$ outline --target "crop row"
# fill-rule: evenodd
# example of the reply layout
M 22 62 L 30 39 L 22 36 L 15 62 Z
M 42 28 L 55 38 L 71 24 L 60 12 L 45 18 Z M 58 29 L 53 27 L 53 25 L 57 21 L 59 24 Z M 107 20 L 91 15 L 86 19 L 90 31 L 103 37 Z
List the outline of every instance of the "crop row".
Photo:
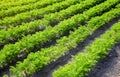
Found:
M 16 44 L 11 44 L 5 45 L 3 49 L 0 52 L 0 67 L 3 67 L 14 60 L 16 60 L 14 59 L 20 56 L 18 55 L 25 54 L 31 52 L 32 49 L 34 49 L 34 47 L 42 45 L 53 38 L 57 37 L 64 34 L 65 32 L 70 30 L 71 29 L 76 27 L 77 25 L 78 24 L 79 24 L 85 21 L 86 20 L 90 19 L 90 18 L 95 16 L 98 15 L 102 14 L 105 10 L 106 11 L 115 5 L 120 2 L 119 0 L 118 1 L 116 0 L 109 0 L 105 1 L 106 2 L 99 4 L 101 5 L 96 5 L 96 6 L 86 11 L 82 14 L 79 14 L 74 16 L 67 20 L 65 20 L 62 22 L 61 22 L 56 26 L 52 28 L 53 27 L 47 27 L 44 31 L 40 32 L 36 32 L 36 34 L 30 35 L 29 35 L 25 37 L 21 40 L 15 43 Z
M 71 49 L 76 47 L 78 43 L 82 42 L 85 38 L 96 30 L 104 24 L 115 18 L 120 15 L 120 8 L 117 8 L 112 10 L 108 12 L 107 12 L 101 16 L 96 17 L 91 19 L 88 23 L 89 24 L 83 25 L 85 26 L 80 26 L 78 29 L 73 32 L 72 31 L 68 37 L 62 37 L 62 38 L 57 40 L 57 44 L 54 46 L 52 46 L 49 48 L 40 49 L 42 50 L 35 53 L 30 53 L 26 59 L 25 58 L 24 62 L 20 62 L 15 66 L 17 67 L 11 67 L 10 70 L 13 76 L 22 77 L 23 77 L 23 74 L 21 73 L 24 73 L 24 75 L 28 76 L 39 70 L 52 61 L 53 61 L 64 54 Z M 65 75 L 60 75 L 60 77 L 63 77 L 67 75 Z M 59 74 L 56 76 L 57 77 Z
M 109 52 L 110 49 L 119 41 L 120 41 L 120 22 L 117 22 L 119 23 L 113 25 L 111 29 L 105 32 L 106 33 L 100 36 L 102 37 L 97 38 L 92 44 L 86 47 L 84 51 L 85 51 L 84 53 L 80 53 L 72 59 L 72 62 L 70 62 L 64 66 L 60 68 L 56 71 L 54 73 L 53 77 L 85 77 L 91 69 L 92 67 L 96 65 L 96 64 L 100 59 L 105 58 L 105 57 Z
M 90 1 L 88 0 L 84 1 L 83 1 L 79 4 L 73 5 L 68 8 L 64 10 L 59 11 L 61 12 L 51 13 L 47 15 L 45 15 L 44 19 L 31 22 L 32 23 L 29 23 L 19 26 L 13 28 L 9 28 L 6 32 L 6 30 L 1 30 L 0 33 L 0 44 L 4 43 L 8 43 L 6 42 L 10 40 L 16 39 L 30 33 L 30 32 L 37 31 L 39 30 L 37 29 L 41 29 L 51 25 L 52 23 L 59 22 L 65 19 L 66 18 L 67 18 L 77 13 L 78 12 L 84 11 L 83 10 L 91 7 L 95 5 L 96 4 L 100 3 L 102 1 L 92 0 Z
M 41 1 L 41 0 L 37 2 L 31 5 L 31 4 L 26 5 L 22 6 L 13 7 L 8 9 L 9 10 L 1 10 L 0 13 L 0 18 L 4 18 L 5 17 L 10 16 L 21 13 L 22 12 L 29 11 L 35 9 L 39 9 L 45 7 L 49 5 L 51 5 L 57 2 L 57 3 L 65 0 L 49 0 L 43 1 L 45 0 Z
M 12 1 L 8 0 L 9 1 L 5 0 L 2 0 L 4 1 L 0 1 L 0 10 L 6 10 L 12 7 L 25 5 L 34 3 L 38 1 L 41 1 L 39 0 L 23 0 L 25 1 L 21 0 L 17 1 L 19 0 L 10 0 Z
M 59 10 L 65 9 L 70 6 L 78 3 L 84 0 L 66 0 L 59 3 L 56 3 L 52 5 L 50 5 L 44 8 L 31 10 L 31 11 L 21 13 L 16 15 L 12 17 L 6 17 L 2 20 L 0 20 L 0 27 L 4 26 L 2 27 L 7 26 L 13 26 L 11 25 L 17 26 L 17 24 L 22 24 L 24 22 L 31 21 L 35 19 L 44 17 L 45 14 L 50 14 L 48 13 L 54 12 L 61 11 Z

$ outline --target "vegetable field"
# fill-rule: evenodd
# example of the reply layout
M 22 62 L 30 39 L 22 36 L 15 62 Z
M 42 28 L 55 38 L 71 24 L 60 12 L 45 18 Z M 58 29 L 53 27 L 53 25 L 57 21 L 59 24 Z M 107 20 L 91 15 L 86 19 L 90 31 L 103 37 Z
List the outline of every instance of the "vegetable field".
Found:
M 0 77 L 90 77 L 90 72 L 94 71 L 96 67 L 100 61 L 106 59 L 110 52 L 112 48 L 114 48 L 118 43 L 118 47 L 120 46 L 119 41 L 120 43 L 120 0 L 0 0 Z M 119 71 L 119 75 L 113 77 L 120 77 L 120 69 Z M 98 76 L 101 77 L 103 76 Z

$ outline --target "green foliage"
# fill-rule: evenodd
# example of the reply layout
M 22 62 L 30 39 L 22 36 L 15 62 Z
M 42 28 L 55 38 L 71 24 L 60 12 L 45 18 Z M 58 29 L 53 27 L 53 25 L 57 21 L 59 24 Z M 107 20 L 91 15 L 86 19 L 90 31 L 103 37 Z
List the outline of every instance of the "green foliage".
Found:
M 57 44 L 54 46 L 52 46 L 49 48 L 40 49 L 42 50 L 35 53 L 30 53 L 26 59 L 25 58 L 24 62 L 21 62 L 16 65 L 16 67 L 11 68 L 11 71 L 14 76 L 16 76 L 21 75 L 21 77 L 22 77 L 21 72 L 23 71 L 26 72 L 26 75 L 30 75 L 35 72 L 39 70 L 43 67 L 49 63 L 53 61 L 59 57 L 63 55 L 69 50 L 76 47 L 77 44 L 83 41 L 86 37 L 92 33 L 104 24 L 108 22 L 112 19 L 118 16 L 119 14 L 120 16 L 120 8 L 116 8 L 112 10 L 108 12 L 107 12 L 101 16 L 97 16 L 97 17 L 91 19 L 85 26 L 81 26 L 76 30 L 73 32 L 72 31 L 68 37 L 62 37 L 61 39 L 57 40 Z M 75 63 L 71 63 L 73 64 L 60 71 L 60 73 L 55 73 L 55 77 L 77 77 L 79 74 L 79 77 L 86 75 L 87 75 L 87 72 L 91 69 L 89 68 L 95 64 L 92 64 L 97 62 L 97 61 L 92 59 L 96 58 L 98 60 L 100 57 L 99 56 L 103 56 L 103 55 L 107 53 L 105 52 L 102 53 L 98 52 L 96 54 L 94 53 L 91 54 L 95 54 L 93 55 L 88 55 L 85 53 L 86 54 L 81 54 L 76 58 L 75 56 L 76 60 Z M 88 48 L 88 46 L 86 51 L 91 51 L 96 50 L 97 43 L 98 45 L 100 41 L 96 42 L 95 47 L 93 44 L 93 47 Z M 107 49 L 101 48 L 103 47 L 98 47 L 98 50 L 101 49 L 105 51 Z M 95 57 L 91 57 L 93 58 L 90 57 L 95 55 L 98 54 L 100 55 Z M 71 68 L 75 67 L 74 68 L 76 69 L 71 70 Z M 81 65 L 82 65 L 80 68 L 76 68 Z M 108 44 L 110 45 L 111 43 L 108 43 L 107 46 L 108 46 Z M 110 16 L 109 18 L 108 20 L 108 16 Z M 98 21 L 100 22 L 102 23 L 98 23 Z M 104 19 L 104 20 L 101 19 L 105 18 Z M 106 44 L 104 44 L 105 45 L 106 47 Z M 17 71 L 19 72 L 14 72 Z M 101 41 L 100 43 L 102 43 Z M 74 38 L 75 37 L 77 38 Z M 91 48 L 93 49 L 90 49 Z M 82 72 L 79 72 L 80 71 Z M 65 74 L 62 74 L 63 73 Z
M 48 14 L 52 12 L 52 13 L 58 11 L 59 11 L 68 7 L 71 5 L 73 5 L 83 0 L 64 0 L 66 1 L 62 0 L 62 2 L 60 2 L 58 1 L 60 0 L 55 0 L 57 1 L 60 3 L 56 3 L 52 5 L 50 5 L 44 8 L 31 10 L 31 11 L 24 12 L 16 15 L 12 17 L 6 17 L 1 20 L 0 21 L 0 26 L 7 26 L 7 27 L 11 25 L 13 26 L 17 26 L 18 24 L 22 24 L 24 22 L 31 21 L 33 19 L 37 19 L 37 17 L 40 18 L 44 16 L 46 14 Z
M 10 16 L 21 13 L 22 12 L 30 11 L 31 10 L 36 9 L 36 10 L 47 6 L 53 4 L 57 2 L 63 1 L 65 0 L 49 0 L 43 1 L 45 0 L 42 0 L 38 1 L 35 3 L 31 5 L 31 4 L 26 5 L 22 6 L 13 7 L 8 9 L 9 10 L 1 10 L 0 13 L 0 18 L 4 18 L 5 17 Z
M 20 57 L 26 55 L 24 54 L 29 54 L 27 58 L 22 62 L 18 62 L 15 67 L 13 66 L 10 67 L 10 71 L 11 77 L 26 77 L 40 70 L 45 66 L 51 62 L 56 60 L 57 59 L 61 56 L 66 54 L 70 49 L 74 48 L 88 36 L 90 35 L 96 30 L 104 24 L 108 22 L 112 19 L 115 18 L 120 15 L 120 8 L 119 4 L 120 0 L 54 0 L 44 1 L 44 0 L 40 2 L 42 3 L 35 1 L 34 5 L 29 4 L 27 5 L 22 6 L 14 7 L 13 8 L 11 4 L 11 9 L 5 10 L 3 7 L 3 9 L 0 13 L 1 13 L 0 17 L 4 18 L 0 21 L 0 26 L 2 30 L 0 30 L 0 44 L 8 43 L 11 40 L 17 39 L 21 37 L 23 37 L 22 39 L 17 42 L 13 44 L 6 44 L 0 51 L 0 68 L 3 68 L 10 63 L 14 61 L 17 57 L 20 58 Z M 63 67 L 62 67 L 58 70 L 54 72 L 54 77 L 81 77 L 86 76 L 89 71 L 90 71 L 91 67 L 95 65 L 98 60 L 105 57 L 106 54 L 108 54 L 108 50 L 119 40 L 120 40 L 120 28 L 119 26 L 120 22 L 116 24 L 112 27 L 112 28 L 99 38 L 96 39 L 91 45 L 86 47 L 83 53 L 78 54 L 77 56 L 73 57 L 72 61 Z M 53 46 L 53 45 L 48 48 L 43 48 L 39 51 L 32 54 L 32 50 L 36 47 L 41 46 L 52 39 L 60 36 L 71 30 L 71 29 L 75 31 L 71 31 L 69 36 L 64 36 L 59 39 L 56 40 L 56 45 Z M 45 28 L 43 31 L 35 32 L 37 33 L 30 35 L 26 35 L 34 31 Z M 44 17 L 43 19 L 39 20 L 34 20 L 38 17 Z M 56 22 L 60 22 L 58 24 L 53 27 L 51 25 Z M 7 17 L 15 14 L 17 13 L 21 13 L 11 17 Z M 29 21 L 33 20 L 35 21 L 28 23 L 23 23 Z M 28 12 L 29 8 L 32 11 Z M 84 11 L 82 14 L 78 12 L 81 12 Z M 18 26 L 17 25 L 17 24 L 23 24 Z M 86 23 L 85 25 L 80 25 L 83 24 Z M 8 75 L 4 75 L 5 77 Z M 41 8 L 44 7 L 46 8 Z M 88 9 L 90 10 L 85 10 Z M 75 28 L 78 27 L 77 29 Z M 70 69 L 73 68 L 72 70 Z
M 0 43 L 3 43 L 13 39 L 16 39 L 29 33 L 33 31 L 37 31 L 36 30 L 44 28 L 48 26 L 52 23 L 57 22 L 59 22 L 72 15 L 85 9 L 86 8 L 90 7 L 91 6 L 95 6 L 93 5 L 99 2 L 98 0 L 91 0 L 91 1 L 87 0 L 85 1 L 81 1 L 81 2 L 80 4 L 72 5 L 68 8 L 64 10 L 62 10 L 59 12 L 53 13 L 46 15 L 45 15 L 44 19 L 35 21 L 21 25 L 20 27 L 18 26 L 13 28 L 9 28 L 6 32 L 6 30 L 1 30 L 0 33 L 1 38 L 0 39 Z M 89 1 L 89 3 L 87 2 Z M 75 8 L 77 9 L 74 9 Z
M 4 1 L 0 1 L 0 5 L 1 3 L 0 7 L 0 11 L 3 10 L 8 10 L 10 8 L 14 7 L 21 6 L 29 4 L 32 4 L 38 1 L 41 1 L 39 0 L 2 0 Z
M 105 8 L 101 8 L 102 6 L 107 6 L 103 4 L 105 4 L 111 2 L 109 1 L 105 3 L 103 3 L 86 11 L 82 14 L 80 14 L 76 15 L 69 19 L 59 23 L 59 24 L 52 28 L 53 27 L 47 27 L 44 31 L 40 32 L 35 32 L 37 33 L 32 35 L 28 35 L 28 36 L 23 38 L 23 39 L 19 41 L 14 44 L 9 44 L 4 47 L 0 52 L 0 66 L 2 67 L 7 64 L 11 61 L 13 61 L 20 53 L 24 53 L 25 54 L 31 52 L 31 51 L 35 46 L 42 45 L 46 42 L 52 39 L 53 38 L 54 38 L 63 34 L 67 31 L 75 27 L 75 25 L 76 27 L 78 23 L 82 23 L 83 21 L 95 16 L 96 15 L 102 12 L 111 7 L 112 7 L 112 5 L 117 3 L 118 2 L 120 1 L 116 1 L 112 2 L 113 4 L 106 5 L 108 6 Z M 100 8 L 101 9 L 96 10 L 94 9 L 98 8 L 99 6 Z M 93 11 L 90 15 L 89 12 L 89 11 L 93 10 L 91 11 Z M 88 13 L 89 15 L 90 16 L 86 17 L 87 15 Z M 85 18 L 82 18 L 83 17 Z M 35 42 L 36 41 L 38 42 Z

